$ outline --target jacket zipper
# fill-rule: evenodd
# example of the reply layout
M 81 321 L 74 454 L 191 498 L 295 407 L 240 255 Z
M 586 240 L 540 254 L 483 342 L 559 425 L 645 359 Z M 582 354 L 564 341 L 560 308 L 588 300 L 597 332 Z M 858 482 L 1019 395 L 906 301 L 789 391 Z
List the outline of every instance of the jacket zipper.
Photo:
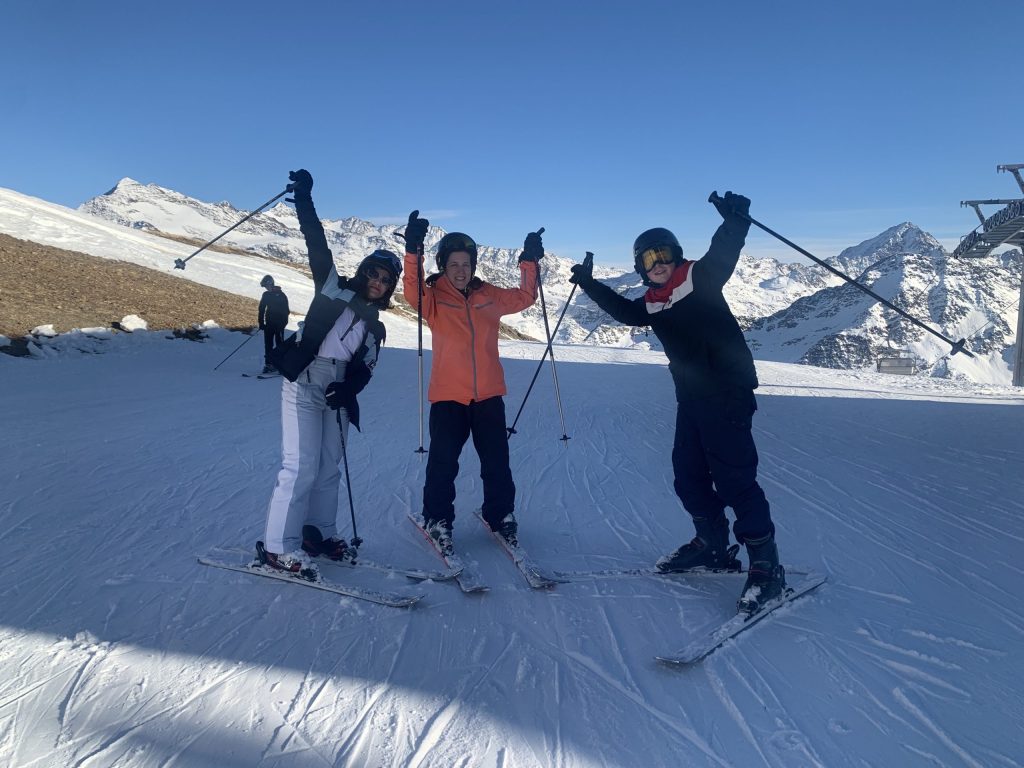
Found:
M 469 325 L 471 342 L 471 357 L 473 376 L 473 381 L 474 401 L 478 400 L 477 369 L 475 351 L 475 328 L 473 324 L 470 305 L 468 297 L 464 297 L 466 307 L 467 319 Z

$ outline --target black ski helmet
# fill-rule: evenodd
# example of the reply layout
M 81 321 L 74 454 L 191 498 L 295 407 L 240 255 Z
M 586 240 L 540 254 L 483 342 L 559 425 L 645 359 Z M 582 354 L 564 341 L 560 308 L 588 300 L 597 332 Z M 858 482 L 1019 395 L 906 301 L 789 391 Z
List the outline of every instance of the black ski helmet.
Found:
M 402 272 L 402 262 L 395 253 L 382 249 L 377 249 L 361 261 L 357 270 L 357 275 L 363 276 L 367 267 L 372 266 L 380 267 L 388 271 L 392 276 L 393 280 L 391 285 L 378 302 L 384 306 L 388 306 Z
M 260 282 L 260 286 L 266 289 L 272 288 L 275 284 L 275 281 L 271 275 L 265 275 Z
M 451 253 L 462 251 L 467 252 L 470 256 L 472 269 L 474 273 L 477 265 L 477 245 L 471 237 L 463 233 L 457 232 L 452 232 L 445 235 L 438 243 L 436 258 L 438 269 L 443 272 L 445 270 L 448 258 Z
M 641 257 L 649 249 L 660 247 L 670 247 L 674 256 L 674 263 L 679 264 L 683 262 L 683 250 L 674 234 L 668 229 L 657 227 L 645 231 L 636 238 L 633 247 L 635 271 L 640 275 L 645 285 L 652 285 L 647 276 L 647 270 L 644 269 Z

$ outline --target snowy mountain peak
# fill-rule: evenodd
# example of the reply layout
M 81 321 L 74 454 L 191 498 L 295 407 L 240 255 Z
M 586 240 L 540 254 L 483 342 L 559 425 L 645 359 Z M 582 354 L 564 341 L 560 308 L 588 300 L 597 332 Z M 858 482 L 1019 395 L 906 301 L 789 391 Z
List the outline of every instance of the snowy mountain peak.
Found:
M 88 201 L 78 209 L 124 226 L 205 241 L 214 238 L 246 214 L 227 203 L 207 203 L 154 184 L 143 184 L 125 177 L 110 191 Z M 832 284 L 827 273 L 800 265 L 744 256 L 725 294 L 743 325 L 788 306 L 796 299 Z M 229 233 L 220 243 L 296 264 L 305 264 L 307 256 L 293 208 L 281 202 Z M 323 220 L 328 241 L 340 271 L 351 270 L 371 251 L 380 247 L 400 253 L 403 243 L 393 235 L 402 225 L 377 225 L 354 216 Z M 586 338 L 593 343 L 629 346 L 636 342 L 646 346 L 654 338 L 612 322 L 579 291 L 558 332 L 558 341 L 579 342 Z M 482 279 L 507 287 L 518 281 L 518 248 L 498 248 L 480 243 L 479 274 Z M 572 287 L 568 280 L 574 260 L 549 253 L 541 265 L 546 297 L 550 306 L 560 306 L 568 297 Z M 639 277 L 633 272 L 596 267 L 594 274 L 631 299 L 643 293 Z M 544 339 L 544 322 L 538 305 L 508 319 L 509 323 L 532 338 Z M 426 238 L 426 269 L 434 271 L 433 249 L 447 231 L 431 225 Z
M 909 221 L 892 227 L 876 236 L 844 250 L 838 255 L 826 261 L 855 278 L 873 264 L 898 254 L 915 253 L 927 255 L 936 258 L 944 256 L 945 251 L 936 239 Z
M 130 188 L 141 187 L 146 186 L 129 177 L 123 177 L 109 190 L 102 195 L 107 196 L 113 195 L 119 192 L 124 193 Z
M 875 360 L 897 346 L 921 357 L 923 367 L 936 377 L 966 376 L 978 381 L 1009 382 L 1015 335 L 1015 293 L 1020 283 L 1020 260 L 1012 257 L 974 265 L 953 263 L 936 239 L 908 220 L 843 251 L 828 263 L 924 322 L 956 338 L 969 337 L 973 350 L 987 356 L 975 361 L 959 356 L 944 362 L 944 351 L 931 336 L 819 266 L 742 256 L 724 292 L 759 359 L 844 368 L 873 367 Z M 161 187 L 124 178 L 111 192 L 88 201 L 79 209 L 125 226 L 207 241 L 236 224 L 246 214 L 227 203 L 207 203 Z M 306 263 L 306 249 L 293 208 L 282 203 L 237 227 L 221 243 L 300 266 Z M 578 292 L 557 334 L 557 341 L 660 348 L 658 340 L 642 328 L 629 328 L 614 323 L 583 294 Z M 403 228 L 392 224 L 379 225 L 351 216 L 323 222 L 328 242 L 341 272 L 351 273 L 366 254 L 380 247 L 398 252 L 402 246 L 393 234 Z M 518 250 L 481 245 L 477 272 L 482 279 L 505 287 L 518 282 Z M 569 275 L 573 260 L 551 254 L 540 263 L 549 313 L 557 312 L 570 293 Z M 545 339 L 544 321 L 539 304 L 507 319 L 514 328 L 534 339 Z M 598 276 L 626 297 L 635 298 L 644 292 L 636 273 L 598 270 Z M 426 239 L 428 271 L 434 270 L 433 248 L 446 231 L 432 225 Z

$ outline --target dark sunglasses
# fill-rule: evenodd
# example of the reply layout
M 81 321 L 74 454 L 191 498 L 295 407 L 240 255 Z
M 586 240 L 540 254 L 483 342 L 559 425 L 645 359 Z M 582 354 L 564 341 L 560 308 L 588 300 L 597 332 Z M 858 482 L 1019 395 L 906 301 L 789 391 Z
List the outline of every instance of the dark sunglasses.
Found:
M 395 284 L 395 278 L 387 270 L 378 268 L 373 265 L 364 269 L 363 273 L 368 280 L 373 280 L 378 282 L 385 286 L 391 286 Z

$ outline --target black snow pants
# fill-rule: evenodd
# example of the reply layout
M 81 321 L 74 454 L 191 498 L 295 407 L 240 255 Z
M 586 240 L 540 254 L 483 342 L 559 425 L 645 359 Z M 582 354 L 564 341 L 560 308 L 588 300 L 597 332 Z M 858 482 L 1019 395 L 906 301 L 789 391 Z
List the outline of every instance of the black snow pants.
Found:
M 265 356 L 264 360 L 266 365 L 271 365 L 271 352 L 283 343 L 285 326 L 279 326 L 265 325 L 264 330 L 264 344 Z
M 751 419 L 757 407 L 753 392 L 741 391 L 718 397 L 679 399 L 672 459 L 676 493 L 691 516 L 712 519 L 722 515 L 726 506 L 732 507 L 736 517 L 733 527 L 734 536 L 739 543 L 774 533 L 768 501 L 756 478 L 758 457 L 751 430 Z
M 482 515 L 489 524 L 496 525 L 514 510 L 515 487 L 509 464 L 509 450 L 503 397 L 497 396 L 479 402 L 475 401 L 467 405 L 452 401 L 432 402 L 429 414 L 429 429 L 430 441 L 423 498 L 423 517 L 427 525 L 436 521 L 445 521 L 450 525 L 454 519 L 455 481 L 458 473 L 460 452 L 471 434 L 480 460 L 480 476 L 483 482 L 483 496 Z

